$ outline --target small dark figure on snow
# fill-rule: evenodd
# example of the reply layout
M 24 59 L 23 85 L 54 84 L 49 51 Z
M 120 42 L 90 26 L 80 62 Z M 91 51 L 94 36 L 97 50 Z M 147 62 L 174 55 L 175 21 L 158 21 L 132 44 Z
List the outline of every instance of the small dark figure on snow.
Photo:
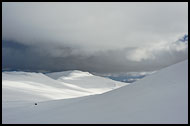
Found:
M 34 104 L 37 105 L 37 103 Z

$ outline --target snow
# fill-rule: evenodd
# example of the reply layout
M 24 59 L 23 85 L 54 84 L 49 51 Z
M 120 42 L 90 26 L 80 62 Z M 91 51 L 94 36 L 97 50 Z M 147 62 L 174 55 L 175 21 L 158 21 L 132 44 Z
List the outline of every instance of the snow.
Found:
M 115 88 L 120 87 L 124 85 L 128 85 L 127 84 L 121 83 L 117 81 L 112 81 L 109 79 L 102 77 L 93 75 L 88 72 L 84 72 L 76 70 L 72 71 L 57 72 L 45 74 L 48 76 L 59 81 L 60 82 L 71 83 L 76 85 L 82 88 L 89 89 L 100 89 L 98 90 L 109 88 Z
M 165 123 L 169 123 L 176 124 L 174 123 L 187 124 L 188 122 L 188 60 L 186 60 L 163 69 L 140 80 L 126 86 L 109 91 L 101 94 L 91 95 L 76 98 L 53 100 L 38 102 L 38 105 L 36 106 L 32 103 L 28 102 L 28 103 L 10 101 L 4 102 L 6 100 L 3 100 L 3 123 L 33 123 L 37 124 L 42 123 L 54 123 L 52 124 L 61 123 L 91 123 L 95 124 L 106 123 L 137 123 L 147 123 L 145 124 L 154 123 L 161 124 Z M 58 76 L 57 78 L 60 82 L 68 79 L 64 77 L 71 77 L 69 76 Z M 67 80 L 70 80 L 79 78 L 75 76 L 74 78 Z M 79 85 L 82 81 L 82 79 L 78 79 L 80 81 Z M 82 76 L 85 78 L 88 76 Z M 64 78 L 62 81 L 61 78 Z
M 71 75 L 69 77 L 74 79 L 68 82 L 60 79 L 56 80 L 54 77 L 50 78 L 49 76 L 53 76 L 59 74 L 59 78 L 64 78 L 68 73 L 68 71 L 65 72 L 53 73 L 46 74 L 49 75 L 47 76 L 41 73 L 18 72 L 3 72 L 2 76 L 3 94 L 3 101 L 29 101 L 34 102 L 45 101 L 49 100 L 62 99 L 78 97 L 89 95 L 98 94 L 126 85 L 125 83 L 121 83 L 113 80 L 95 76 L 89 73 L 80 71 L 70 71 Z M 85 83 L 89 87 L 87 88 L 83 88 L 81 83 Z M 75 78 L 77 77 L 79 83 L 75 83 L 74 77 Z M 101 86 L 101 82 L 103 82 L 107 85 L 102 84 Z M 85 76 L 88 75 L 90 76 Z

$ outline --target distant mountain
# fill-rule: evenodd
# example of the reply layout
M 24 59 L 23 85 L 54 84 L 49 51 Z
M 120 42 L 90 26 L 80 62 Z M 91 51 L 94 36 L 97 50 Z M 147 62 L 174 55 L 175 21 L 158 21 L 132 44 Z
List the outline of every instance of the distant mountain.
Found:
M 146 76 L 156 72 L 157 71 L 153 71 L 149 72 L 131 72 L 125 73 L 111 74 L 96 74 L 103 77 L 109 78 L 113 80 L 119 81 L 127 83 L 132 83 L 145 77 Z

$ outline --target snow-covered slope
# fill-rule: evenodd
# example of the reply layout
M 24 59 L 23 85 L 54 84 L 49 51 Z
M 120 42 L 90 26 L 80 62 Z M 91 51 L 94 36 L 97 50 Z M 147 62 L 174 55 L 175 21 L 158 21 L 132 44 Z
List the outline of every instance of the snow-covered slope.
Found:
M 102 77 L 93 75 L 88 72 L 84 72 L 76 70 L 72 71 L 57 72 L 45 74 L 48 76 L 59 81 L 60 82 L 69 83 L 74 84 L 82 88 L 89 89 L 95 89 L 102 90 L 109 89 L 107 90 L 114 88 L 112 89 L 126 85 L 123 83 L 121 83 L 117 81 L 112 81 L 109 79 Z M 97 92 L 96 90 L 95 92 Z
M 98 95 L 89 96 L 71 99 L 59 100 L 54 101 L 40 102 L 36 107 L 32 104 L 25 104 L 25 106 L 17 106 L 13 109 L 10 107 L 3 106 L 3 123 L 188 123 L 188 62 L 187 60 L 169 67 L 163 69 L 132 84 Z
M 77 71 L 70 71 L 71 75 L 69 76 L 71 81 L 67 81 L 63 79 L 68 72 L 68 71 L 65 72 L 60 72 L 59 75 L 60 79 L 57 80 L 53 78 L 51 78 L 41 73 L 18 72 L 3 72 L 2 75 L 3 100 L 4 101 L 27 101 L 36 102 L 48 100 L 61 99 L 71 98 L 78 97 L 95 94 L 99 94 L 122 86 L 126 83 L 122 83 L 108 79 L 103 78 L 95 76 L 87 72 Z M 57 75 L 57 73 L 50 73 L 47 75 Z M 80 85 L 85 85 L 83 84 L 88 85 L 88 88 Z M 76 76 L 77 74 L 77 78 L 76 80 Z M 90 76 L 85 76 L 88 75 Z

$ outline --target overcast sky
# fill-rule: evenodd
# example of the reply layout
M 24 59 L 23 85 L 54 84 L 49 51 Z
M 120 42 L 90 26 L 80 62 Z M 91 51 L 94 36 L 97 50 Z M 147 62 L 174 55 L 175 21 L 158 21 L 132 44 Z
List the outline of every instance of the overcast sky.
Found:
M 3 53 L 2 57 L 3 68 L 8 68 L 26 70 L 39 70 L 58 71 L 75 69 L 93 72 L 107 73 L 149 71 L 153 71 L 178 62 L 188 58 L 188 44 L 178 40 L 188 33 L 188 3 L 179 2 L 173 3 L 156 3 L 158 2 L 150 3 L 146 2 L 142 3 L 126 3 L 83 3 L 85 2 L 77 3 L 39 3 L 7 3 L 3 2 L 2 9 L 2 31 Z

